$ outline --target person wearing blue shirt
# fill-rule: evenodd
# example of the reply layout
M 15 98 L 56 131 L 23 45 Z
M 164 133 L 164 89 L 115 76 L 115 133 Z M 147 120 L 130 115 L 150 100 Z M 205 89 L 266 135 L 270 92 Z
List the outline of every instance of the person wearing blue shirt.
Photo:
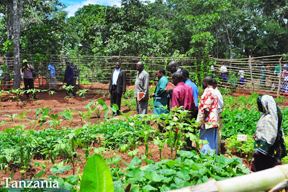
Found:
M 186 84 L 192 87 L 193 91 L 193 95 L 196 109 L 195 112 L 196 113 L 198 113 L 198 88 L 189 78 L 189 73 L 185 68 L 184 70 L 183 68 L 182 73 L 185 79 L 185 84 Z M 196 119 L 197 115 L 197 114 L 192 115 L 195 116 Z
M 54 62 L 55 61 L 51 60 L 49 65 L 48 66 L 48 70 L 49 74 L 47 74 L 51 77 L 49 78 L 55 78 L 56 75 Z

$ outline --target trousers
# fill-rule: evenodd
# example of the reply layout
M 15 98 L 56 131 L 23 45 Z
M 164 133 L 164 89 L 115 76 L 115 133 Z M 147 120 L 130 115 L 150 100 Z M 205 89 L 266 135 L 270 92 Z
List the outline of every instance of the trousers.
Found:
M 111 108 L 113 104 L 117 104 L 119 110 L 117 110 L 117 115 L 119 115 L 119 112 L 121 108 L 121 102 L 122 94 L 118 94 L 116 90 L 117 88 L 117 86 L 116 85 L 112 85 L 111 96 L 111 100 L 110 104 L 111 102 Z
M 148 101 L 138 101 L 136 96 L 136 104 L 137 114 L 147 114 L 148 108 Z
M 34 89 L 34 80 L 32 79 L 28 79 L 24 78 L 24 82 L 25 90 Z M 26 96 L 29 97 L 30 93 L 27 93 L 26 91 Z M 34 97 L 35 99 L 36 95 L 36 94 L 33 95 L 32 93 L 32 97 Z

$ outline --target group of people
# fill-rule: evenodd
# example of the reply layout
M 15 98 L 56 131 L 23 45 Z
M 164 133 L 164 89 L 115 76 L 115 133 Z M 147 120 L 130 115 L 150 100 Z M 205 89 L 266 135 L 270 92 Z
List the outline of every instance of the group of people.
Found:
M 173 61 L 168 64 L 167 69 L 173 74 L 171 83 L 165 75 L 166 71 L 162 68 L 157 71 L 158 82 L 153 94 L 149 95 L 149 74 L 144 69 L 144 63 L 140 61 L 136 64 L 137 72 L 135 82 L 135 93 L 137 114 L 147 114 L 148 108 L 148 101 L 150 97 L 154 99 L 153 115 L 167 114 L 175 107 L 183 107 L 183 110 L 189 110 L 188 118 L 196 120 L 196 124 L 200 129 L 200 139 L 206 140 L 210 143 L 203 146 L 201 150 L 205 153 L 213 154 L 214 153 L 220 153 L 221 131 L 223 125 L 222 120 L 221 108 L 224 106 L 223 98 L 220 92 L 217 88 L 217 81 L 209 76 L 204 78 L 202 83 L 204 91 L 198 104 L 198 87 L 189 78 L 189 73 L 186 69 L 181 70 L 179 67 L 177 62 Z M 119 109 L 121 108 L 121 99 L 126 90 L 126 74 L 124 70 L 122 70 L 120 62 L 116 62 L 115 67 L 111 74 L 110 80 L 109 91 L 111 95 L 111 105 L 117 104 Z M 192 148 L 192 142 L 187 138 L 187 146 Z M 158 124 L 161 132 L 166 124 Z M 118 111 L 115 115 L 119 115 Z
M 33 89 L 34 89 L 34 79 L 36 76 L 36 75 L 34 71 L 34 67 L 30 64 L 27 63 L 29 62 L 25 59 L 24 58 L 23 63 L 20 72 L 22 77 L 24 81 L 25 93 L 27 98 L 30 98 L 30 93 L 26 90 Z M 69 61 L 66 61 L 66 66 L 64 78 L 63 82 L 67 84 L 68 87 L 70 85 L 75 86 L 74 74 L 74 70 Z M 48 66 L 48 73 L 47 77 L 49 80 L 50 81 L 54 79 L 56 80 L 56 69 L 53 59 Z M 66 94 L 68 95 L 66 96 L 75 96 L 74 87 L 73 89 L 69 89 Z M 36 99 L 36 95 L 37 94 L 33 93 L 32 94 L 33 99 Z

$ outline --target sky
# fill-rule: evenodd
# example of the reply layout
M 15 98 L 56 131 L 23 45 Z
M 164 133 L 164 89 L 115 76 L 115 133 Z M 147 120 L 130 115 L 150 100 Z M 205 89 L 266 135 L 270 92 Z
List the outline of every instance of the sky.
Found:
M 67 6 L 67 8 L 65 9 L 68 13 L 68 17 L 74 16 L 74 15 L 77 10 L 85 5 L 93 4 L 106 5 L 112 6 L 115 5 L 119 7 L 120 7 L 121 3 L 121 0 L 72 0 L 61 0 L 59 1 Z

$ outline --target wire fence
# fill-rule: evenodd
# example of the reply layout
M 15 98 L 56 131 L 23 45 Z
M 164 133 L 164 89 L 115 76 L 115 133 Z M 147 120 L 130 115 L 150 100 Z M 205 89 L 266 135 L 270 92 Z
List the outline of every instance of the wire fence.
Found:
M 288 63 L 288 58 L 281 55 L 276 55 L 236 59 L 221 59 L 210 57 L 204 58 L 176 57 L 147 57 L 125 56 L 83 56 L 61 55 L 52 55 L 48 58 L 44 58 L 38 55 L 21 55 L 21 61 L 26 58 L 28 63 L 33 65 L 36 76 L 34 83 L 35 87 L 42 88 L 47 88 L 49 83 L 48 74 L 48 66 L 52 60 L 56 69 L 56 75 L 57 83 L 60 87 L 63 83 L 67 60 L 72 64 L 74 71 L 74 78 L 77 85 L 90 85 L 90 89 L 97 88 L 108 88 L 108 84 L 111 76 L 111 72 L 114 68 L 117 61 L 121 61 L 121 68 L 125 70 L 128 84 L 133 84 L 136 74 L 136 63 L 141 60 L 145 63 L 144 69 L 149 72 L 150 80 L 154 81 L 156 77 L 156 72 L 161 68 L 166 69 L 167 64 L 173 60 L 177 61 L 180 68 L 186 68 L 190 73 L 190 77 L 196 84 L 200 85 L 203 78 L 208 75 L 212 75 L 221 82 L 222 86 L 233 88 L 239 88 L 255 90 L 269 91 L 274 93 L 278 91 L 278 85 L 282 80 L 283 65 Z M 11 88 L 14 76 L 14 62 L 13 58 L 0 58 L 0 68 L 5 73 L 0 74 L 2 82 L 2 88 Z M 223 74 L 223 65 L 228 69 L 226 73 L 227 80 Z M 171 79 L 172 74 L 168 70 L 166 75 Z M 214 70 L 210 70 L 213 64 Z

